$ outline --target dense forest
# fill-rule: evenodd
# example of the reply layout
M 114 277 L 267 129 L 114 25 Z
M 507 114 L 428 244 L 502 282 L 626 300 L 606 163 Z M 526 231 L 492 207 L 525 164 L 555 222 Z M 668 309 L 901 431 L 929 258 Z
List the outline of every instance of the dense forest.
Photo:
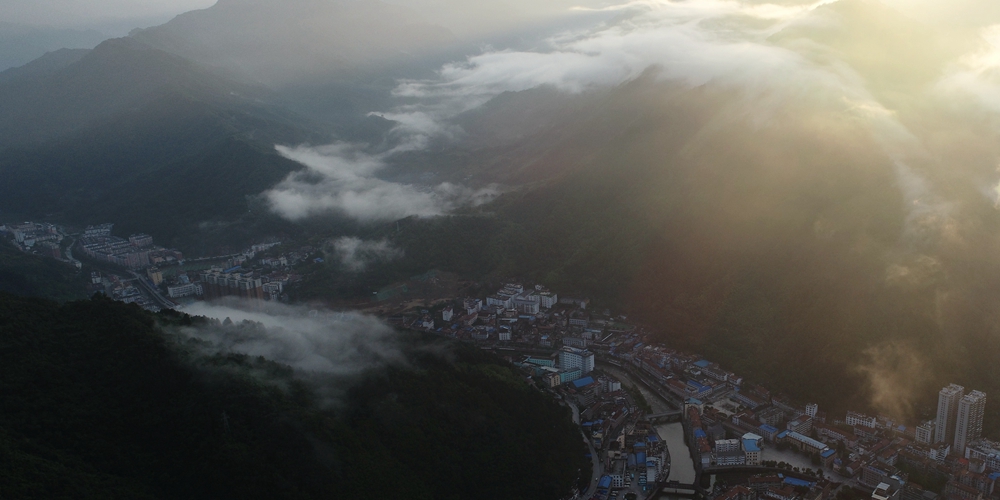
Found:
M 72 266 L 68 264 L 39 256 L 26 254 L 20 251 L 4 239 L 0 238 L 0 293 L 7 293 L 24 296 L 37 296 L 62 301 L 86 298 L 85 277 Z
M 212 345 L 177 334 L 181 327 L 228 329 L 260 328 L 260 324 L 231 324 L 169 312 L 156 315 L 102 297 L 60 305 L 40 299 L 0 295 L 0 476 L 0 496 L 15 498 L 496 498 L 557 498 L 567 493 L 581 473 L 589 481 L 585 447 L 566 409 L 524 382 L 523 377 L 499 359 L 459 345 L 428 345 L 428 338 L 404 339 L 409 364 L 349 378 L 303 379 L 289 367 L 263 359 L 212 351 Z M 320 397 L 319 379 L 334 385 L 342 396 L 333 404 Z

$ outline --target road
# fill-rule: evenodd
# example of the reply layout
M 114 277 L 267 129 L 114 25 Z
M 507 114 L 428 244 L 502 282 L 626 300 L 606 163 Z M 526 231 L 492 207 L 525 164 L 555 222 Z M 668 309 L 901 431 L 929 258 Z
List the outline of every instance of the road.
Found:
M 67 247 L 65 256 L 67 260 L 74 264 L 78 269 L 82 267 L 82 262 L 76 260 L 73 256 L 73 248 L 76 242 L 76 238 L 72 236 L 68 236 L 72 240 L 68 247 Z
M 165 297 L 162 296 L 159 291 L 152 286 L 146 281 L 145 277 L 133 271 L 128 271 L 154 299 L 163 307 L 173 309 L 177 307 L 177 305 Z
M 582 426 L 580 428 L 581 434 L 584 441 L 587 445 L 590 452 L 593 470 L 593 475 L 585 492 L 581 494 L 580 498 L 588 499 L 595 495 L 597 489 L 598 481 L 604 474 L 604 465 L 593 445 L 590 439 L 584 434 Z M 562 400 L 562 403 L 568 405 L 573 414 L 573 420 L 576 425 L 580 426 L 580 419 L 579 411 L 574 404 Z

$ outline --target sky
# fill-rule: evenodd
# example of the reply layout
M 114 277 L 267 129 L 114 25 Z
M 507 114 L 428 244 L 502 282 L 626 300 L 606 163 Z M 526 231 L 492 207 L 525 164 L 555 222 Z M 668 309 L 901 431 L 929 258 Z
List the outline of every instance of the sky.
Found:
M 123 35 L 133 28 L 144 27 L 160 24 L 179 14 L 190 10 L 207 8 L 214 4 L 216 0 L 0 0 L 0 8 L 4 22 L 20 24 L 50 26 L 64 28 L 78 28 L 97 29 L 111 35 Z

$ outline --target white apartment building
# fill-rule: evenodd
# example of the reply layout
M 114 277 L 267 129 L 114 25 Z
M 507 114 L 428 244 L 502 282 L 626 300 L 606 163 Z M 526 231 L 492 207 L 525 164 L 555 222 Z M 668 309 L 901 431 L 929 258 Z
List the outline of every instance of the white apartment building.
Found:
M 916 427 L 915 432 L 915 438 L 917 442 L 925 444 L 931 444 L 934 438 L 934 432 L 936 424 L 934 420 L 928 420 Z
M 980 439 L 982 432 L 982 425 L 986 400 L 986 394 L 980 391 L 972 391 L 960 400 L 958 405 L 954 443 L 952 451 L 960 456 L 964 456 L 967 443 Z
M 935 430 L 933 443 L 946 442 L 952 442 L 954 438 L 955 424 L 957 417 L 958 405 L 964 394 L 964 387 L 955 384 L 951 384 L 939 391 L 939 397 Z
M 582 374 L 586 374 L 593 371 L 595 364 L 595 355 L 588 351 L 570 347 L 563 347 L 558 351 L 559 366 L 563 369 L 570 369 L 579 368 Z

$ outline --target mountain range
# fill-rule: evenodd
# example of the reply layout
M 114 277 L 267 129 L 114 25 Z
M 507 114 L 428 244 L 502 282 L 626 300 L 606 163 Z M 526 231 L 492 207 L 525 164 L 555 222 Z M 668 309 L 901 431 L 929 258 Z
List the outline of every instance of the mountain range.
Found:
M 520 40 L 520 46 L 469 50 L 470 41 L 412 8 L 377 2 L 224 0 L 212 7 L 86 50 L 58 51 L 0 75 L 0 210 L 50 217 L 79 225 L 110 221 L 187 249 L 216 248 L 198 241 L 218 226 L 249 241 L 261 231 L 311 232 L 314 238 L 344 235 L 386 240 L 403 250 L 404 257 L 351 275 L 331 261 L 315 290 L 366 294 L 399 278 L 439 268 L 482 280 L 531 279 L 630 313 L 675 345 L 702 352 L 751 378 L 766 379 L 795 397 L 821 397 L 835 407 L 865 406 L 911 419 L 919 415 L 938 385 L 954 379 L 987 390 L 995 385 L 1000 324 L 992 311 L 998 297 L 996 169 L 998 150 L 990 101 L 979 101 L 975 89 L 992 89 L 991 72 L 972 66 L 985 48 L 979 32 L 938 30 L 875 0 L 843 0 L 816 5 L 784 1 L 766 16 L 748 7 L 730 11 L 619 10 L 591 28 Z M 296 197 L 316 186 L 336 188 L 361 199 L 369 184 L 435 194 L 444 186 L 476 189 L 495 184 L 503 194 L 488 204 L 445 206 L 438 217 L 368 222 L 335 211 L 307 222 L 279 216 L 267 194 L 283 184 Z M 350 143 L 356 152 L 313 169 L 274 147 Z M 992 409 L 988 426 L 1000 425 Z

